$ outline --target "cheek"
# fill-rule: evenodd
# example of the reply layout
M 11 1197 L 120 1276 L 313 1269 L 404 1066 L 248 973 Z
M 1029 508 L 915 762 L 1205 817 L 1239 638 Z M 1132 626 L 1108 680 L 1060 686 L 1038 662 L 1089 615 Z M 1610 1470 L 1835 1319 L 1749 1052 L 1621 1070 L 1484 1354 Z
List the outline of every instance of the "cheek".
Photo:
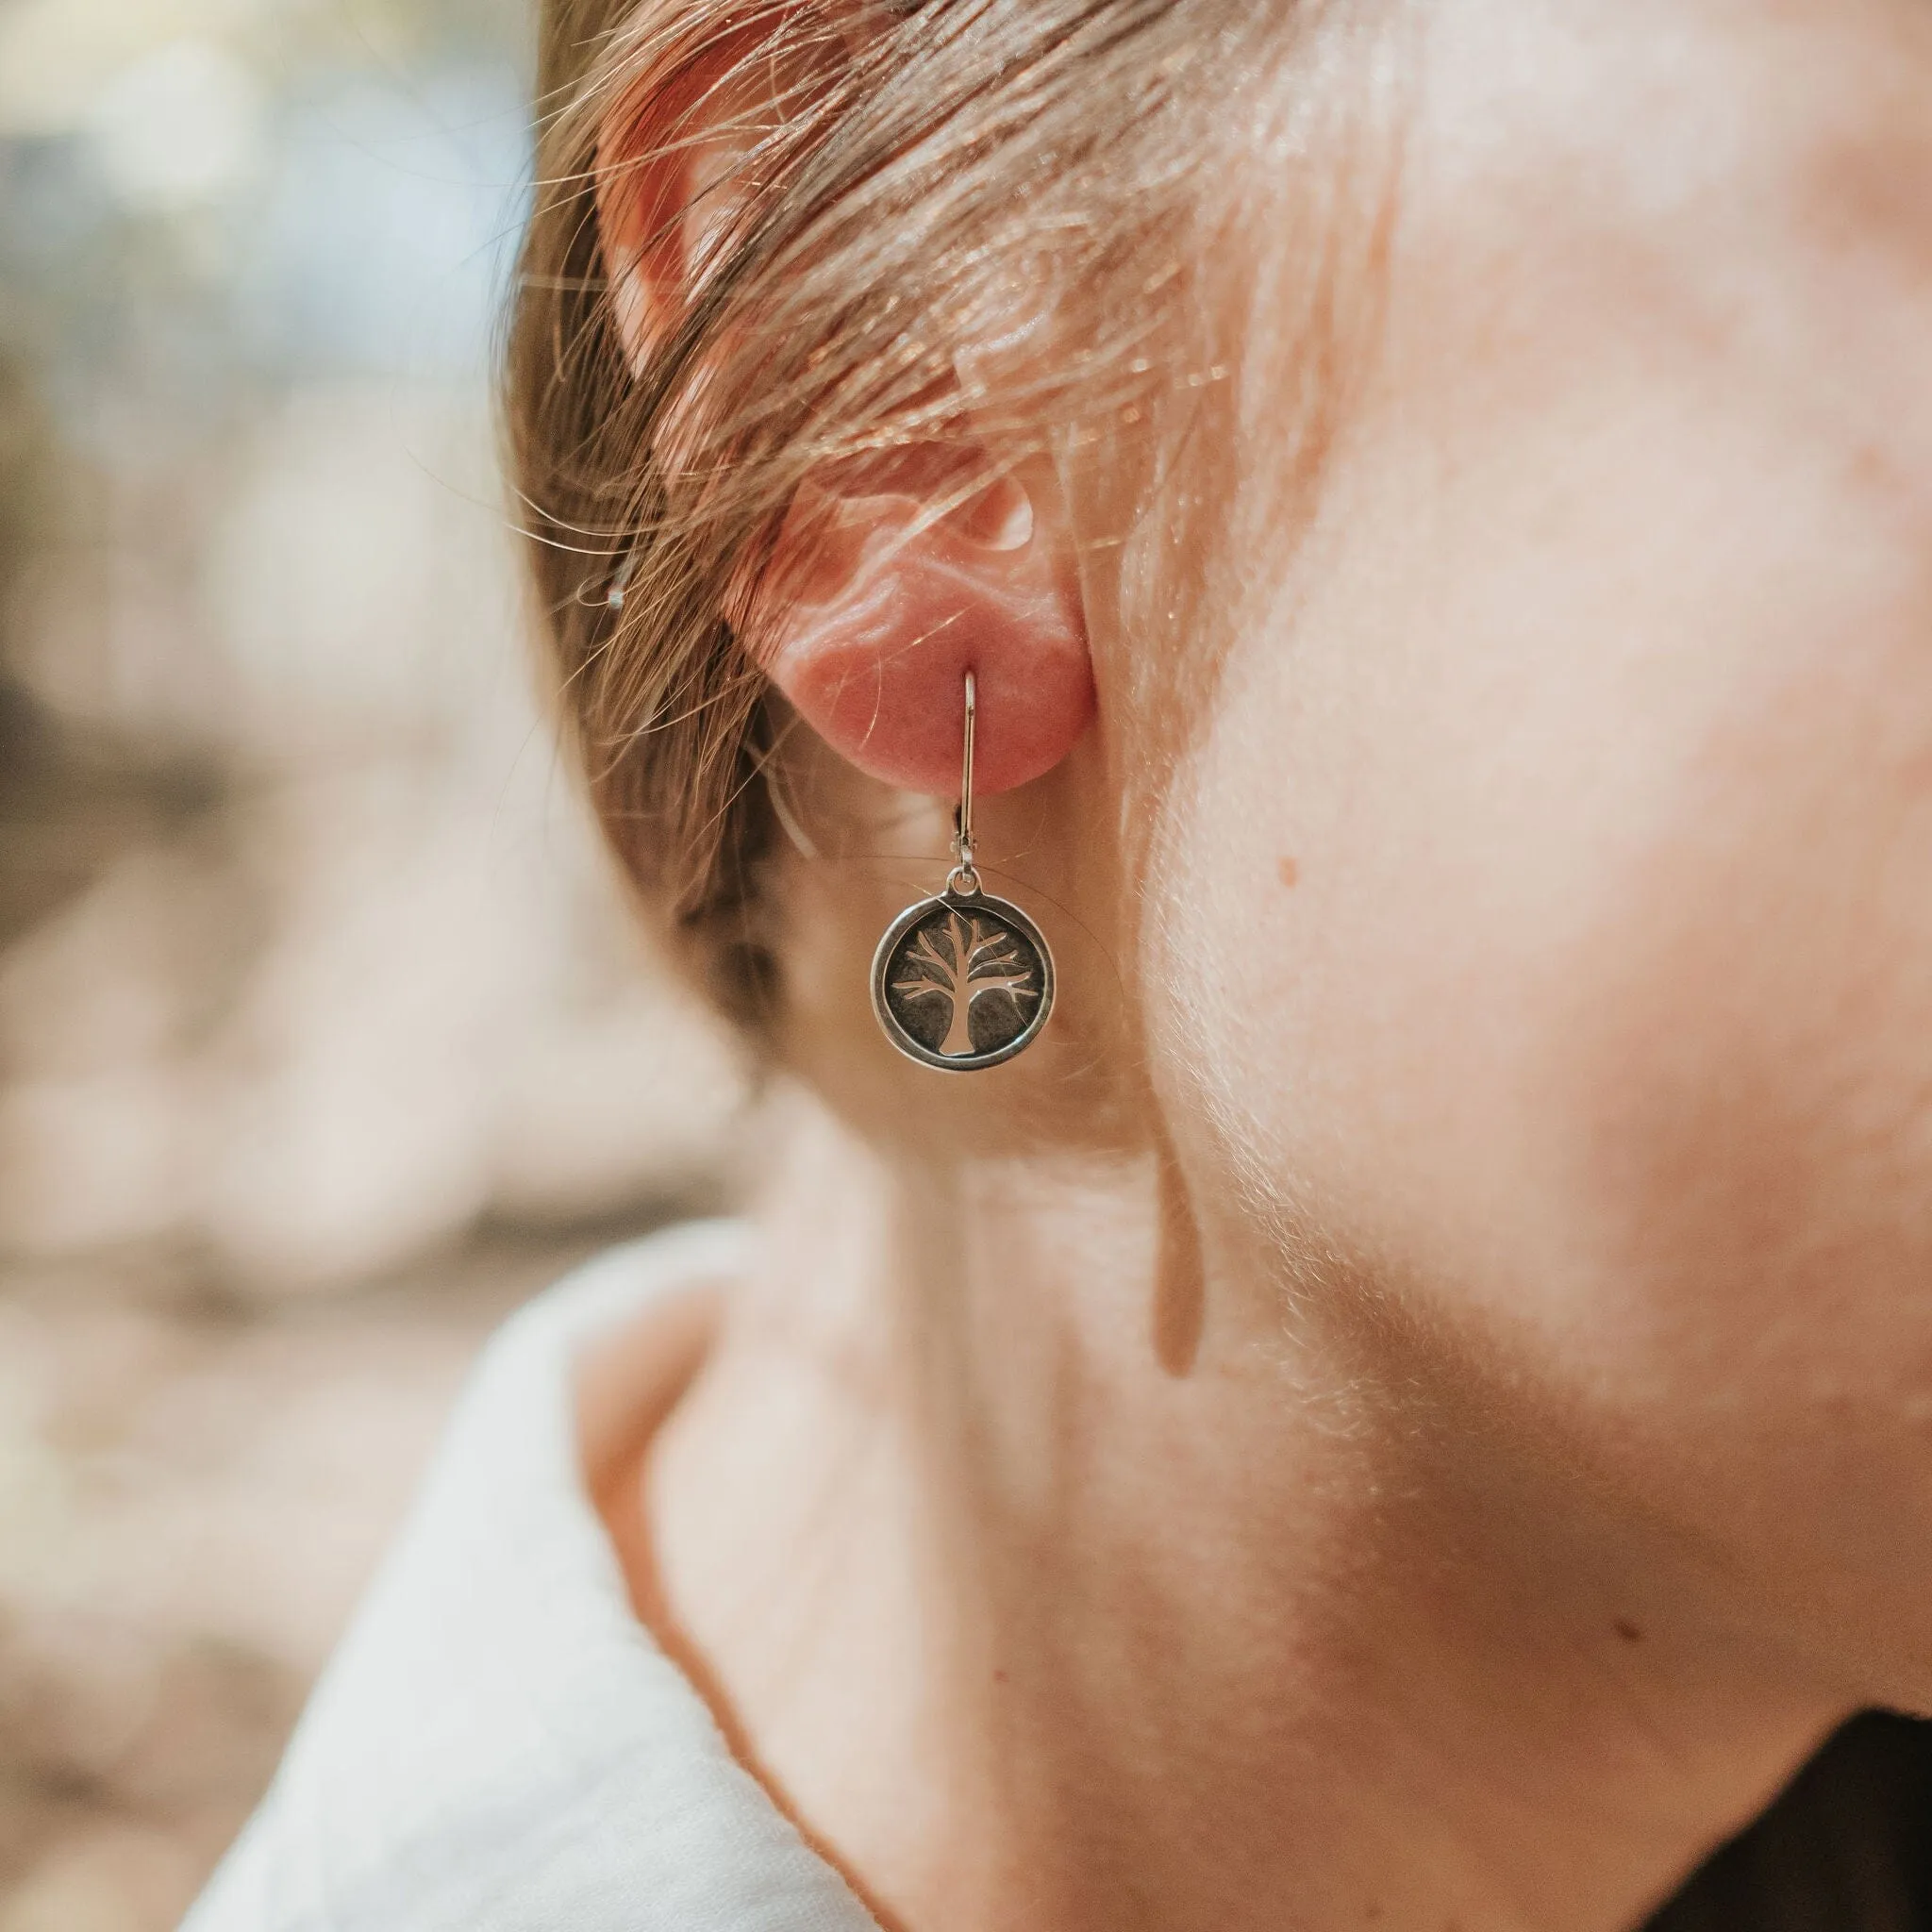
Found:
M 1924 594 L 1900 608 L 1892 635 L 1844 641 L 1755 712 L 1743 708 L 1709 736 L 1687 778 L 1683 832 L 1607 884 L 1604 947 L 1549 1008 L 1562 1030 L 1544 1043 L 1545 1112 L 1556 1124 L 1542 1164 L 1591 1252 L 1606 1325 L 1677 1430 L 1714 1437 L 1755 1407 L 1772 1438 L 1761 1452 L 1788 1483 L 1837 1474 L 1835 1541 L 1874 1538 L 1864 1556 L 1892 1559 L 1904 1505 L 1932 1533 L 1932 612 Z M 1763 1492 L 1767 1530 L 1801 1489 Z
M 1762 1602 L 1806 1600 L 1815 1634 L 1861 1644 L 1924 1702 L 1932 1583 L 1932 393 L 1914 372 L 1932 333 L 1932 278 L 1922 236 L 1861 230 L 1863 265 L 1809 252 L 1758 181 L 1748 225 L 1706 206 L 1674 240 L 1651 225 L 1586 232 L 1588 183 L 1472 264 L 1460 209 L 1434 232 L 1421 287 L 1395 282 L 1389 366 L 1339 454 L 1291 578 L 1236 616 L 1219 698 L 1164 821 L 1154 884 L 1158 1054 L 1219 1241 L 1270 1273 L 1306 1321 L 1366 1359 L 1399 1343 L 1482 1389 L 1487 1416 L 1520 1444 L 1544 1443 L 1709 1553 Z
M 1538 566 L 1498 554 L 1398 612 L 1349 567 L 1297 605 L 1297 636 L 1260 634 L 1229 663 L 1222 702 L 1166 824 L 1158 884 L 1156 1055 L 1183 1114 L 1204 1223 L 1362 1374 L 1454 1380 L 1488 1427 L 1594 1477 L 1767 1603 L 1800 1604 L 1819 1642 L 1859 1641 L 1890 1695 L 1924 1703 L 1932 1674 L 1932 586 L 1903 551 L 1881 568 L 1840 502 L 1843 570 L 1772 542 L 1753 574 L 1696 562 L 1557 608 L 1523 595 Z M 1771 508 L 1726 475 L 1716 493 L 1733 509 Z M 1802 521 L 1827 540 L 1839 530 L 1822 501 Z M 1591 579 L 1581 526 L 1569 589 Z

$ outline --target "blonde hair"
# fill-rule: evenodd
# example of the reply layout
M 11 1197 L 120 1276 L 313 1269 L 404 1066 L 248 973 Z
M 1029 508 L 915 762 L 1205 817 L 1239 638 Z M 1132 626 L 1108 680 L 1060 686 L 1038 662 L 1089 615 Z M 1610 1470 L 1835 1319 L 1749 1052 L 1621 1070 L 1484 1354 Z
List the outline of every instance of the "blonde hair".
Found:
M 539 192 L 525 255 L 508 362 L 513 454 L 558 687 L 599 815 L 643 899 L 728 1012 L 756 1024 L 773 1008 L 777 950 L 762 886 L 776 823 L 765 774 L 781 727 L 745 632 L 766 585 L 774 534 L 804 478 L 822 466 L 958 439 L 962 399 L 956 349 L 1009 323 L 1014 289 L 1067 291 L 1083 324 L 1056 368 L 1019 394 L 972 396 L 977 438 L 1005 434 L 1008 454 L 1122 398 L 1157 370 L 1156 338 L 1185 253 L 1175 243 L 1233 95 L 1284 42 L 1280 0 L 902 0 L 850 35 L 788 0 L 547 0 L 541 35 Z M 625 161 L 599 152 L 614 112 L 651 121 L 657 152 L 675 152 L 725 102 L 770 101 L 693 274 L 689 310 L 634 370 L 617 326 L 597 191 Z

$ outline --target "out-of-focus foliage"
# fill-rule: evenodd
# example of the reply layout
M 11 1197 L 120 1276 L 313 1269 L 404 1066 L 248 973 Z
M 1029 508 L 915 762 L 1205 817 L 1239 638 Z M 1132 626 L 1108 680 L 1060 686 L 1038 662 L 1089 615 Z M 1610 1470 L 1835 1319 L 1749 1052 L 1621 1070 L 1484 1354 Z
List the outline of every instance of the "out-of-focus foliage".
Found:
M 731 1058 L 642 957 L 532 697 L 522 593 L 496 464 L 489 364 L 525 190 L 525 0 L 0 0 L 0 1932 L 152 1932 L 171 1920 L 258 1786 L 303 1685 L 334 1634 L 481 1326 L 569 1254 L 715 1190 L 739 1097 Z

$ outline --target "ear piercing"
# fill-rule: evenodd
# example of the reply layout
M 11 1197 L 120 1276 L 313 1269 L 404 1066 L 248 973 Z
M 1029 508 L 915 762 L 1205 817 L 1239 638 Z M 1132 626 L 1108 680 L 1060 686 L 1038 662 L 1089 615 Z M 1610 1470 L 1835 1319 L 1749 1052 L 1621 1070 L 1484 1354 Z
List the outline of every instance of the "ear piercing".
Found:
M 889 927 L 876 950 L 871 974 L 874 1010 L 887 1038 L 901 1053 L 924 1065 L 947 1072 L 979 1071 L 1011 1059 L 1033 1041 L 1046 1023 L 1054 1001 L 1055 978 L 1052 956 L 1041 931 L 1018 907 L 984 891 L 974 860 L 973 807 L 976 698 L 975 675 L 965 675 L 962 779 L 953 847 L 956 862 L 941 893 L 908 908 Z

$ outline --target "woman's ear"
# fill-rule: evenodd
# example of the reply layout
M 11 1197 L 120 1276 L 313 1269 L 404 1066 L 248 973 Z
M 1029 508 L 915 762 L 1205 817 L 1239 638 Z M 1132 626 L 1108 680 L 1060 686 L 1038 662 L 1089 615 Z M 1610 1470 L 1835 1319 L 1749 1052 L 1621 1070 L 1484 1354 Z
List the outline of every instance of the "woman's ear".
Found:
M 977 678 L 976 787 L 987 794 L 1017 787 L 1055 767 L 1087 728 L 1096 705 L 1071 526 L 1053 465 L 1043 458 L 1000 473 L 972 442 L 972 412 L 963 398 L 956 440 L 828 468 L 801 487 L 785 519 L 746 630 L 765 669 L 804 720 L 852 764 L 897 787 L 945 796 L 958 784 L 965 673 Z M 756 150 L 781 117 L 780 87 L 796 105 L 824 76 L 791 72 L 751 44 L 719 47 L 663 85 L 631 91 L 611 113 L 601 131 L 597 170 L 598 217 L 617 325 L 633 370 L 640 371 L 682 318 L 759 192 Z M 978 361 L 978 344 L 958 344 L 955 359 Z M 1027 335 L 1018 317 L 1003 341 Z

